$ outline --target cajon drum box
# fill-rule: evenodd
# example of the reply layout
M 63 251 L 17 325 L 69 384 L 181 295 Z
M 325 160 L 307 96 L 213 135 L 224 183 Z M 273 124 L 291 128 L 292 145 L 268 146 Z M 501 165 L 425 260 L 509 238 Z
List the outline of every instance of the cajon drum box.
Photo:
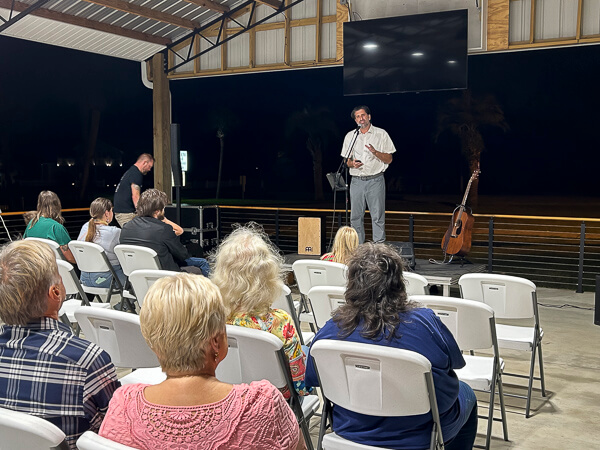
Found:
M 322 251 L 322 231 L 321 227 L 322 223 L 322 219 L 317 217 L 300 217 L 298 220 L 298 254 L 303 255 L 321 255 Z

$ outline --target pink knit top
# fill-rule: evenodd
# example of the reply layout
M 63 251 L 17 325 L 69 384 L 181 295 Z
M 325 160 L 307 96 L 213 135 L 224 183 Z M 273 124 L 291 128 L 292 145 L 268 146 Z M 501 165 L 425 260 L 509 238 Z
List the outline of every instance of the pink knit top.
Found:
M 248 384 L 234 385 L 232 391 L 222 400 L 210 404 L 187 407 L 176 407 L 159 405 L 148 402 L 144 396 L 145 384 L 135 384 L 123 386 L 116 391 L 110 402 L 109 409 L 102 424 L 99 434 L 111 440 L 142 450 L 175 449 L 179 450 L 248 449 L 281 450 L 296 449 L 299 437 L 299 428 L 295 416 L 278 390 L 266 380 Z

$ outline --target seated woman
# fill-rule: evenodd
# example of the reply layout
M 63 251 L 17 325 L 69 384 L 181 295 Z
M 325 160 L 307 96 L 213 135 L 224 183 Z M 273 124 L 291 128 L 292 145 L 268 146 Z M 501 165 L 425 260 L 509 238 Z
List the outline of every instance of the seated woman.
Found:
M 169 449 L 238 449 L 249 448 L 261 450 L 289 450 L 306 448 L 295 417 L 279 391 L 265 380 L 249 384 L 233 385 L 221 382 L 215 376 L 217 366 L 227 356 L 228 346 L 225 324 L 225 312 L 219 290 L 212 282 L 203 276 L 183 273 L 175 276 L 161 278 L 149 290 L 140 313 L 141 331 L 149 346 L 156 354 L 167 379 L 158 385 L 132 384 L 119 388 L 113 396 L 98 434 L 114 441 L 142 450 Z
M 41 191 L 38 197 L 37 209 L 28 224 L 23 238 L 34 237 L 48 239 L 58 243 L 61 251 L 66 260 L 75 265 L 75 260 L 68 246 L 71 239 L 64 225 L 64 219 L 61 214 L 61 203 L 57 195 L 51 191 Z
M 335 237 L 332 252 L 323 254 L 320 259 L 326 261 L 338 262 L 339 263 L 346 264 L 352 253 L 359 245 L 359 240 L 357 232 L 352 227 L 344 226 L 339 228 Z
M 477 429 L 477 409 L 475 394 L 468 385 L 458 380 L 454 370 L 464 366 L 465 362 L 455 340 L 450 332 L 432 310 L 418 307 L 407 299 L 402 273 L 403 260 L 396 250 L 384 244 L 367 243 L 358 247 L 349 261 L 346 304 L 338 308 L 334 316 L 319 331 L 314 340 L 327 339 L 343 340 L 411 350 L 425 356 L 431 363 L 442 431 L 447 450 L 468 449 L 472 448 Z M 337 434 L 349 440 L 363 444 L 394 449 L 424 449 L 429 447 L 432 420 L 430 414 L 402 417 L 376 417 L 359 414 L 334 405 L 333 410 L 333 428 Z M 318 386 L 318 380 L 312 360 L 309 356 L 306 380 L 308 386 Z
M 271 305 L 282 293 L 283 260 L 264 232 L 254 223 L 249 226 L 237 228 L 221 243 L 215 255 L 215 264 L 211 278 L 221 291 L 228 316 L 227 320 L 229 324 L 252 328 L 270 332 L 281 340 L 290 364 L 291 371 L 297 392 L 301 395 L 308 395 L 304 384 L 305 366 L 305 355 L 291 317 L 283 310 L 271 309 Z M 289 392 L 284 392 L 284 396 L 289 399 Z
M 122 285 L 124 284 L 126 278 L 114 252 L 114 247 L 119 244 L 121 229 L 117 227 L 108 225 L 113 221 L 113 206 L 111 201 L 105 198 L 99 197 L 92 202 L 90 206 L 90 213 L 91 219 L 83 225 L 77 240 L 96 243 L 104 249 L 107 257 Z M 112 277 L 111 272 L 81 272 L 80 279 L 83 285 L 92 287 L 107 288 L 111 287 Z

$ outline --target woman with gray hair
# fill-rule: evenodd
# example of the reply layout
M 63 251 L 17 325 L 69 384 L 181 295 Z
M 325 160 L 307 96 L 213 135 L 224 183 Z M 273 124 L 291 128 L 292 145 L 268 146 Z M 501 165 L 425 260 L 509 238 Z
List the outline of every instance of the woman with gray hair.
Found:
M 249 448 L 261 450 L 289 450 L 306 448 L 295 417 L 279 391 L 266 380 L 249 384 L 233 385 L 221 382 L 215 376 L 217 366 L 226 357 L 228 349 L 225 322 L 225 312 L 219 290 L 211 281 L 202 276 L 183 273 L 158 280 L 149 290 L 140 313 L 142 335 L 156 355 L 168 379 L 157 385 L 136 384 L 124 386 L 115 392 L 99 434 L 112 440 L 141 450 L 183 448 L 187 450 L 204 449 L 236 449 Z
M 458 380 L 454 370 L 464 367 L 465 361 L 452 334 L 431 309 L 420 307 L 408 299 L 402 275 L 403 261 L 399 253 L 393 247 L 383 244 L 366 243 L 356 248 L 348 264 L 348 286 L 345 294 L 346 304 L 338 308 L 331 319 L 319 330 L 313 342 L 323 339 L 341 340 L 411 350 L 424 356 L 431 362 L 440 419 L 447 450 L 472 449 L 477 429 L 477 404 L 474 392 L 468 385 Z M 399 417 L 377 417 L 356 413 L 334 404 L 333 411 L 333 427 L 337 435 L 361 444 L 396 449 L 413 449 L 428 448 L 430 443 L 432 420 L 430 413 L 420 415 Z M 318 378 L 313 361 L 310 357 L 307 366 L 307 386 L 319 386 Z
M 300 340 L 292 319 L 285 311 L 271 308 L 272 303 L 283 293 L 283 259 L 258 224 L 251 223 L 247 226 L 240 226 L 224 239 L 216 252 L 214 268 L 211 278 L 221 291 L 227 314 L 227 320 L 229 324 L 267 331 L 275 335 L 282 341 L 284 349 L 289 361 L 293 380 L 297 391 L 301 396 L 309 393 L 304 384 L 305 366 L 305 355 L 301 347 Z M 287 399 L 289 395 L 286 387 L 283 392 Z

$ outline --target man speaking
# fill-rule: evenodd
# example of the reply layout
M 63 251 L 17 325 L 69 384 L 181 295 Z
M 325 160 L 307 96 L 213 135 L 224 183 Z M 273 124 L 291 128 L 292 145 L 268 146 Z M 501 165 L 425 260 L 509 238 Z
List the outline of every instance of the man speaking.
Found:
M 384 172 L 392 161 L 392 155 L 396 150 L 391 139 L 386 131 L 371 124 L 371 115 L 368 106 L 357 106 L 352 111 L 351 115 L 358 126 L 356 130 L 348 132 L 344 140 L 341 155 L 346 159 L 352 178 L 350 186 L 351 214 L 351 225 L 357 231 L 361 245 L 365 241 L 364 218 L 366 206 L 369 210 L 372 218 L 373 242 L 385 242 L 385 185 Z

